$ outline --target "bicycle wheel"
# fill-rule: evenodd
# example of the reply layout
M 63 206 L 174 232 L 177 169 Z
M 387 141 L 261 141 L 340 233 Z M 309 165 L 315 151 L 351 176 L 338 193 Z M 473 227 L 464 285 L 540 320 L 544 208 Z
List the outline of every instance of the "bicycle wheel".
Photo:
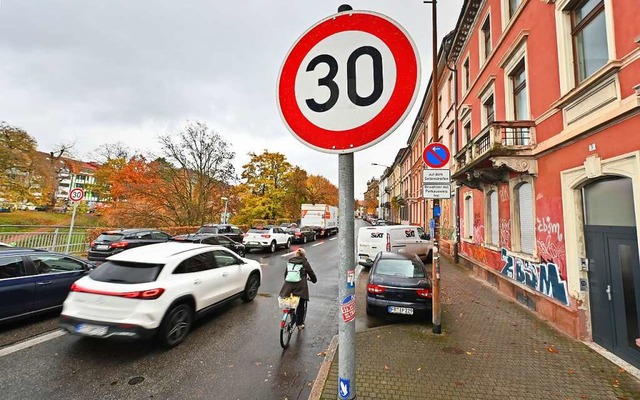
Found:
M 285 319 L 285 325 L 281 328 L 280 333 L 280 343 L 283 349 L 287 348 L 289 344 L 292 335 L 295 322 L 295 315 L 292 313 L 288 313 Z

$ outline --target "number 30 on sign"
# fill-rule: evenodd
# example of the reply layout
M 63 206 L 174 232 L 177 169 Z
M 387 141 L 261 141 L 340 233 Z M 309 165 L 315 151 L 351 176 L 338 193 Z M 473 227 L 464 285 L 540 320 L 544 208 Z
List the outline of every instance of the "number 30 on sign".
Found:
M 331 16 L 314 25 L 302 35 L 289 51 L 282 66 L 278 83 L 278 103 L 283 121 L 296 138 L 306 145 L 317 150 L 330 153 L 347 153 L 364 149 L 384 139 L 403 121 L 417 97 L 420 71 L 417 49 L 409 36 L 400 25 L 386 16 L 366 11 L 348 11 Z

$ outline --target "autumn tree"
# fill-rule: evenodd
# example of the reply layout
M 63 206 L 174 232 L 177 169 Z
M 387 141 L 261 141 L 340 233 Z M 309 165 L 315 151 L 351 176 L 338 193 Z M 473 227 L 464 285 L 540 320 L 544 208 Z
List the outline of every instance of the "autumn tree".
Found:
M 77 172 L 75 163 L 71 159 L 72 155 L 72 150 L 75 146 L 74 142 L 56 144 L 53 149 L 43 156 L 41 163 L 41 168 L 43 176 L 43 180 L 42 184 L 43 190 L 43 197 L 48 199 L 49 207 L 55 207 L 57 202 L 57 190 L 60 185 L 65 179 L 69 179 L 69 175 Z
M 337 206 L 339 201 L 339 191 L 337 187 L 324 177 L 317 175 L 311 175 L 307 180 L 307 202 L 314 204 L 328 204 Z
M 129 160 L 136 155 L 131 149 L 121 142 L 114 143 L 106 143 L 99 146 L 93 151 L 92 157 L 100 164 L 94 174 L 95 180 L 94 184 L 88 186 L 87 189 L 98 194 L 101 199 L 111 200 L 110 195 L 111 182 L 114 181 L 115 174 L 124 168 Z
M 0 122 L 0 198 L 3 198 L 7 201 L 14 202 L 31 201 L 35 199 L 34 191 L 38 190 L 40 186 L 40 178 L 37 168 L 37 159 L 36 142 L 34 138 L 22 129 L 8 124 L 5 122 Z
M 284 217 L 288 218 L 292 221 L 296 221 L 301 218 L 301 204 L 308 202 L 308 193 L 307 189 L 308 175 L 306 171 L 298 166 L 294 166 L 286 177 L 286 182 L 285 194 L 283 200 L 283 204 Z

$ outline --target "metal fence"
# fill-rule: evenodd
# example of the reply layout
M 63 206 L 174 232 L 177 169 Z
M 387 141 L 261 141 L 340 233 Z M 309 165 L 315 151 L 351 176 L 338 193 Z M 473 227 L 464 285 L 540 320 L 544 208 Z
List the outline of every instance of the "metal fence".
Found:
M 69 227 L 48 227 L 46 228 L 36 228 L 35 231 L 9 232 L 0 232 L 0 241 L 14 246 L 43 249 L 65 253 L 79 255 L 83 255 L 87 253 L 89 246 L 89 237 L 87 228 L 75 230 L 69 235 Z M 8 227 L 4 226 L 5 230 Z

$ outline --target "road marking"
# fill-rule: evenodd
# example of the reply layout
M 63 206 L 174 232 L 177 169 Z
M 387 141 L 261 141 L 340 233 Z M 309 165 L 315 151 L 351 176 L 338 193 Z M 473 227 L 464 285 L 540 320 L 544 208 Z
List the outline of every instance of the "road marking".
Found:
M 53 331 L 13 345 L 0 349 L 0 357 L 2 357 L 13 353 L 36 345 L 53 339 L 62 336 L 66 334 L 66 332 L 60 329 Z
M 320 243 L 313 244 L 312 247 L 318 246 L 324 244 L 324 242 L 318 242 Z
M 295 254 L 295 251 L 294 251 L 292 252 L 291 252 L 281 255 L 281 257 L 285 257 Z
M 337 239 L 337 237 L 333 237 L 335 238 L 328 239 L 332 241 Z

